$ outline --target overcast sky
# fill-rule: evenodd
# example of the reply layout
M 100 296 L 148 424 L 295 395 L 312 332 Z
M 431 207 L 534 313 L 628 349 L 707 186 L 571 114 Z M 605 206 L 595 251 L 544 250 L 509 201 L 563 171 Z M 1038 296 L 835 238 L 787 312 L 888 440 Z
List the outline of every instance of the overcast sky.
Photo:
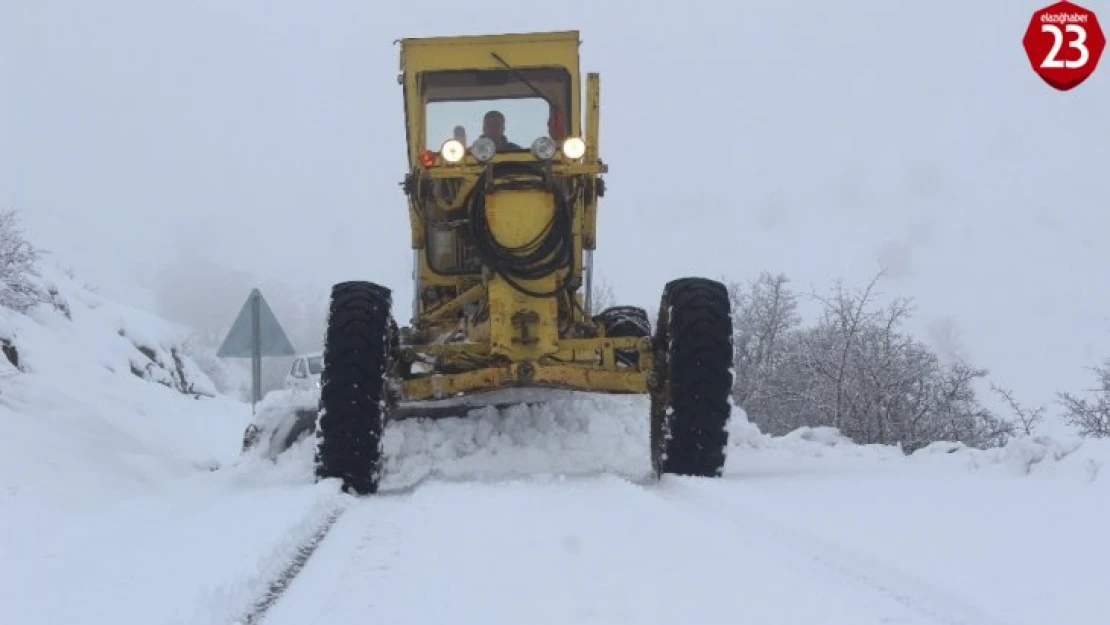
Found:
M 396 39 L 408 36 L 580 28 L 584 69 L 602 72 L 601 152 L 612 168 L 599 216 L 599 271 L 623 302 L 655 309 L 663 282 L 688 273 L 746 281 L 764 270 L 786 272 L 800 289 L 826 289 L 835 277 L 862 286 L 883 262 L 893 271 L 882 292 L 916 298 L 918 329 L 954 328 L 963 352 L 1027 402 L 1049 401 L 1054 390 L 1090 386 L 1088 367 L 1110 354 L 1110 59 L 1072 93 L 1052 90 L 1033 74 L 1020 43 L 1030 15 L 1041 2 L 780 2 L 479 2 L 374 3 L 365 1 L 211 0 L 171 3 L 130 0 L 0 0 L 0 203 L 20 210 L 33 237 L 111 295 L 152 308 L 158 272 L 187 248 L 205 247 L 213 265 L 326 289 L 333 281 L 366 277 L 395 287 L 406 318 L 411 294 L 407 210 L 398 184 L 406 168 Z M 233 316 L 247 293 L 214 297 L 199 274 L 187 288 Z M 1110 24 L 1110 4 L 1091 4 Z

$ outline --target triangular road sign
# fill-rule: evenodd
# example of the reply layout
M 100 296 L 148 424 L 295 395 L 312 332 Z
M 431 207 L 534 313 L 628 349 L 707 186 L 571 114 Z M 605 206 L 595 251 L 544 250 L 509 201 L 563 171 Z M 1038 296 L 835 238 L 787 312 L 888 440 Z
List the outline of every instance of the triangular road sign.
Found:
M 217 357 L 251 357 L 255 355 L 254 345 L 257 335 L 259 356 L 291 356 L 296 354 L 295 350 L 268 304 L 260 293 L 259 289 L 255 288 L 251 292 L 218 352 Z M 256 335 L 255 318 L 258 324 Z

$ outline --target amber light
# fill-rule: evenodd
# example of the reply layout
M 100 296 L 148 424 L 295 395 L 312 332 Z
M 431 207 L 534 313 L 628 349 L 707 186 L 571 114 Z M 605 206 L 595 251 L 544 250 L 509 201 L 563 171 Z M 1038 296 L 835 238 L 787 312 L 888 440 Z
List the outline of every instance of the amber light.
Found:
M 425 150 L 420 156 L 420 162 L 426 167 L 432 167 L 435 163 L 436 157 L 436 153 L 430 150 Z

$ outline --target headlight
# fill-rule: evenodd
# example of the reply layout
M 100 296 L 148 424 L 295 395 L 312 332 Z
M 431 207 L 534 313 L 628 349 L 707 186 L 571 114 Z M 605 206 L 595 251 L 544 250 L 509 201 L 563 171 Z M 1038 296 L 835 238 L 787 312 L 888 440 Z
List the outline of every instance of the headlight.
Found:
M 465 147 L 461 142 L 456 139 L 449 139 L 442 144 L 440 153 L 446 162 L 451 163 L 456 163 L 462 160 L 466 152 Z
M 485 162 L 492 158 L 496 152 L 496 145 L 493 140 L 487 137 L 479 137 L 473 144 L 470 149 L 471 152 L 478 161 Z
M 549 160 L 554 157 L 557 150 L 556 144 L 554 140 L 548 137 L 539 137 L 532 143 L 531 150 L 534 155 L 541 160 Z
M 563 154 L 568 158 L 574 160 L 581 158 L 584 154 L 586 150 L 586 146 L 582 138 L 578 137 L 569 137 L 564 140 L 562 147 Z

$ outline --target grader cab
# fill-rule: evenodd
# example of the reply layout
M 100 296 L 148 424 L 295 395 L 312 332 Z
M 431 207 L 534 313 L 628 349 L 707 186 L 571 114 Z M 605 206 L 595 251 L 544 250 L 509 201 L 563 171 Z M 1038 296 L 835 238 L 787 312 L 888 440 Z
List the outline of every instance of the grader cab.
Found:
M 316 478 L 340 478 L 347 492 L 376 493 L 383 468 L 383 431 L 389 421 L 413 417 L 463 416 L 470 407 L 539 402 L 557 392 L 650 394 L 651 463 L 655 473 L 719 476 L 725 460 L 733 352 L 730 303 L 724 285 L 708 279 L 684 278 L 666 283 L 653 333 L 646 311 L 631 306 L 592 311 L 592 253 L 595 248 L 598 201 L 604 195 L 607 166 L 599 156 L 599 76 L 592 73 L 580 80 L 578 31 L 401 39 L 400 75 L 406 123 L 409 170 L 401 184 L 408 202 L 414 258 L 412 316 L 407 324 L 397 325 L 391 289 L 369 281 L 342 282 L 332 287 L 317 421 Z

